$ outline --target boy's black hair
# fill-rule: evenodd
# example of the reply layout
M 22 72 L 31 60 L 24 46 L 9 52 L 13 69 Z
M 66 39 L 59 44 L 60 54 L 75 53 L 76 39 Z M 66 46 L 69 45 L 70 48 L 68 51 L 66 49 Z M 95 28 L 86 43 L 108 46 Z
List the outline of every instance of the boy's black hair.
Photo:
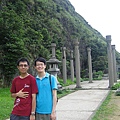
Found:
M 46 66 L 47 63 L 45 59 L 46 58 L 40 57 L 36 59 L 34 63 L 34 66 L 36 66 L 36 62 L 43 62 Z
M 20 58 L 19 60 L 18 58 L 17 65 L 18 67 L 19 65 L 19 63 L 22 62 L 27 62 L 28 66 L 29 65 L 29 61 L 25 58 Z

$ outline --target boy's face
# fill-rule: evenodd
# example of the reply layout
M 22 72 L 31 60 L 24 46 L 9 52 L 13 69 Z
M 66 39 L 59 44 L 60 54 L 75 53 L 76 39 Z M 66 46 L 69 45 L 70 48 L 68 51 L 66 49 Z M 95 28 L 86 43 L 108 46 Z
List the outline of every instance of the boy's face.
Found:
M 46 65 L 42 62 L 38 61 L 36 63 L 35 69 L 36 69 L 38 73 L 42 73 L 45 72 Z
M 20 73 L 23 74 L 27 73 L 27 72 L 29 68 L 29 66 L 27 62 L 20 62 L 18 66 L 17 67 Z

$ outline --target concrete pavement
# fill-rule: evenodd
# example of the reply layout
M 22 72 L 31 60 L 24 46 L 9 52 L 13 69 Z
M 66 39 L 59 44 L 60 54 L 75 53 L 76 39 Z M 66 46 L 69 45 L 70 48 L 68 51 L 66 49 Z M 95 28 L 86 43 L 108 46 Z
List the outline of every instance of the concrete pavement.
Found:
M 59 99 L 58 103 L 57 104 L 57 120 L 92 120 L 92 118 L 94 115 L 96 111 L 100 106 L 107 96 L 109 92 L 108 85 L 109 87 L 109 81 L 107 80 L 102 80 L 98 81 L 93 81 L 93 83 L 89 83 L 88 81 L 81 82 L 81 85 L 82 89 L 68 95 Z M 68 89 L 66 88 L 72 89 L 76 87 L 76 85 L 71 85 L 64 88 Z

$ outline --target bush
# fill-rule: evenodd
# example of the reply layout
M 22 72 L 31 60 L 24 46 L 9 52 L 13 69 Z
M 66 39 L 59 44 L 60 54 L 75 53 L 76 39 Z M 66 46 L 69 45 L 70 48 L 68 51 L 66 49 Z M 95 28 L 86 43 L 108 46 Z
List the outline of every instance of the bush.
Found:
M 120 88 L 118 89 L 117 90 L 115 94 L 116 96 L 120 96 Z
M 110 88 L 113 90 L 118 90 L 116 89 L 120 88 L 120 82 L 118 83 L 117 83 Z
M 66 84 L 63 83 L 63 79 L 58 78 L 58 80 L 60 84 L 60 85 L 64 87 L 65 86 L 67 86 L 75 83 L 75 80 L 74 82 L 69 79 L 67 79 Z
M 103 75 L 103 72 L 101 71 L 97 71 L 99 72 L 94 72 L 93 75 L 93 79 L 96 80 L 101 80 Z

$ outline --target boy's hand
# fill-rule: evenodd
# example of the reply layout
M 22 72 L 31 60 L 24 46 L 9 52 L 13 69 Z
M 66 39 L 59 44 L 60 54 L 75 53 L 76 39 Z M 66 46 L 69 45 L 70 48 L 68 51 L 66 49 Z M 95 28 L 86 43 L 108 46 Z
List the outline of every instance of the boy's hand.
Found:
M 35 115 L 30 115 L 30 120 L 35 120 Z
M 17 94 L 16 92 L 17 97 L 25 98 L 28 97 L 29 93 L 30 92 L 23 92 L 23 88 L 24 89 L 23 87 Z

